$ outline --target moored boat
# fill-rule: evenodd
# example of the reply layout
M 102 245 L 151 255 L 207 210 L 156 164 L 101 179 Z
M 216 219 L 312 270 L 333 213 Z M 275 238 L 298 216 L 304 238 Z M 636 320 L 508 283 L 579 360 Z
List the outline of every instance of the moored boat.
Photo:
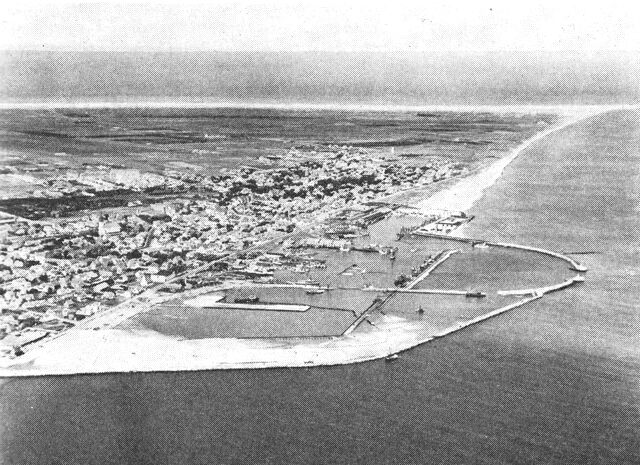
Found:
M 306 294 L 314 295 L 317 294 L 322 294 L 327 290 L 323 289 L 317 288 L 315 289 L 310 289 L 306 290 Z

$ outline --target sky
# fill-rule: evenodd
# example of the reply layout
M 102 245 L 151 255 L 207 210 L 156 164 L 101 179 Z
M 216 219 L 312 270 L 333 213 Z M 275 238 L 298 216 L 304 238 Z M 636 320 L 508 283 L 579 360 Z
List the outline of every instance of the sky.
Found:
M 296 0 L 181 2 L 88 2 L 78 3 L 62 0 L 54 2 L 5 0 L 0 7 L 0 50 L 138 51 L 193 51 L 216 50 L 259 51 L 420 51 L 424 52 L 516 50 L 521 51 L 567 51 L 640 50 L 640 8 L 630 1 L 487 1 L 363 1 L 300 1 Z

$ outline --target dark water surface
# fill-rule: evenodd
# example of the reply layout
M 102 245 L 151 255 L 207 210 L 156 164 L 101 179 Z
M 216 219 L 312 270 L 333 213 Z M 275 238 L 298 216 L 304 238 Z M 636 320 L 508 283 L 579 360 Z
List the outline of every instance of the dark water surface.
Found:
M 477 216 L 467 234 L 567 250 L 599 250 L 602 254 L 579 256 L 591 268 L 585 285 L 561 292 L 482 324 L 408 352 L 395 363 L 376 362 L 335 368 L 63 377 L 2 381 L 0 388 L 0 450 L 3 463 L 109 463 L 456 463 L 640 463 L 640 276 L 639 260 L 640 121 L 637 113 L 617 112 L 590 119 L 552 135 L 524 152 L 471 212 Z

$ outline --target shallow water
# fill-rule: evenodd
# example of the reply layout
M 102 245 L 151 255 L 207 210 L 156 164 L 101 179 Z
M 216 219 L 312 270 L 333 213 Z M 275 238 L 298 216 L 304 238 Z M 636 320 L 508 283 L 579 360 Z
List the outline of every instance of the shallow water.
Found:
M 5 463 L 364 463 L 581 463 L 638 463 L 640 459 L 640 351 L 639 267 L 640 217 L 638 208 L 640 127 L 637 113 L 617 112 L 586 121 L 554 134 L 523 153 L 471 212 L 477 216 L 466 233 L 563 250 L 600 250 L 603 254 L 579 256 L 590 269 L 586 285 L 560 292 L 474 327 L 406 353 L 395 363 L 375 362 L 331 368 L 63 377 L 10 380 L 0 386 L 0 451 Z

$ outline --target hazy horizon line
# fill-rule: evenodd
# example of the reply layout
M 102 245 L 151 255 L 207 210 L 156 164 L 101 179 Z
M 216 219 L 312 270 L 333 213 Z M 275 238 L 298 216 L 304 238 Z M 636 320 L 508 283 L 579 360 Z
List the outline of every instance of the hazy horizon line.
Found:
M 292 102 L 288 103 L 239 101 L 235 102 L 182 102 L 173 100 L 157 101 L 147 101 L 126 102 L 110 101 L 43 102 L 7 102 L 0 101 L 0 110 L 19 109 L 99 109 L 120 108 L 125 109 L 134 108 L 169 109 L 246 109 L 311 110 L 364 111 L 377 111 L 402 112 L 439 110 L 440 111 L 461 111 L 490 110 L 496 112 L 502 111 L 537 112 L 543 110 L 554 110 L 569 113 L 573 110 L 640 109 L 640 104 L 490 104 L 440 104 L 418 105 L 376 104 L 318 103 L 302 102 Z
M 431 50 L 409 49 L 347 49 L 343 50 L 313 49 L 223 49 L 143 49 L 139 48 L 121 49 L 101 48 L 89 49 L 80 49 L 60 47 L 50 47 L 46 49 L 30 48 L 4 48 L 0 46 L 0 53 L 11 52 L 46 53 L 169 53 L 227 53 L 250 54 L 290 54 L 303 53 L 336 54 L 384 54 L 433 55 L 472 54 L 482 55 L 491 54 L 545 54 L 550 55 L 569 54 L 589 56 L 595 54 L 635 54 L 640 53 L 640 49 L 622 49 L 608 48 L 584 50 L 580 49 L 547 50 L 541 49 L 448 49 Z

